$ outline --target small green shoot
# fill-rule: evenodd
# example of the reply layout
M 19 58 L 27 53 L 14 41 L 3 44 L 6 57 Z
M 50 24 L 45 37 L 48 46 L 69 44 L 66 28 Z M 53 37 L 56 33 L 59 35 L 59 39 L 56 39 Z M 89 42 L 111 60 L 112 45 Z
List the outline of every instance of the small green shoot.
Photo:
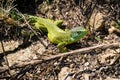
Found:
M 120 24 L 116 21 L 114 21 L 114 25 L 113 26 L 119 29 L 120 29 Z
M 101 41 L 101 39 L 99 36 L 97 37 L 94 38 L 98 41 Z
M 46 0 L 47 4 L 50 4 L 52 0 Z

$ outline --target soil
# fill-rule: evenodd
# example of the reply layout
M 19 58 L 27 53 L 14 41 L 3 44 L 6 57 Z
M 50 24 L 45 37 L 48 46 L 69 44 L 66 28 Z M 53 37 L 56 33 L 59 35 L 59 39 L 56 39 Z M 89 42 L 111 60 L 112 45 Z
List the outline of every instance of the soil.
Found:
M 105 1 L 97 0 L 40 0 L 33 0 L 29 1 L 27 0 L 23 0 L 23 2 L 19 0 L 18 0 L 13 4 L 18 4 L 17 7 L 22 13 L 27 14 L 36 15 L 45 18 L 49 18 L 55 20 L 63 20 L 63 26 L 62 24 L 63 29 L 71 29 L 79 26 L 88 29 L 88 35 L 84 37 L 84 38 L 77 42 L 66 46 L 69 52 L 70 51 L 71 51 L 97 45 L 105 44 L 120 43 L 120 35 L 119 28 L 115 28 L 111 33 L 110 31 L 112 27 L 112 21 L 116 21 L 120 24 L 120 11 L 119 7 L 120 5 L 120 1 L 118 0 L 103 0 Z M 118 47 L 116 48 L 108 48 L 104 49 L 100 48 L 89 51 L 91 52 L 81 53 L 75 54 L 51 60 L 35 65 L 28 65 L 21 68 L 16 68 L 12 70 L 10 70 L 11 76 L 9 75 L 8 71 L 0 72 L 0 79 L 8 79 L 33 80 L 120 80 L 120 48 Z M 24 38 L 27 38 L 25 37 L 19 37 L 13 34 L 14 30 L 13 28 L 11 32 L 10 30 L 12 29 L 7 29 L 8 31 L 1 39 L 2 42 L 5 50 L 6 56 L 8 60 L 9 66 L 13 66 L 21 62 L 23 62 L 35 60 L 40 59 L 38 60 L 43 60 L 49 57 L 60 54 L 65 54 L 63 53 L 59 53 L 59 51 L 55 44 L 52 44 L 44 34 L 40 37 L 44 43 L 44 44 L 48 46 L 47 50 L 39 41 L 39 40 L 34 37 L 30 42 L 24 43 Z M 0 71 L 2 71 L 2 68 L 6 68 L 7 66 L 4 54 L 3 53 L 2 44 L 0 44 Z M 0 32 L 0 33 L 5 34 L 1 32 Z M 23 3 L 25 4 L 20 4 Z

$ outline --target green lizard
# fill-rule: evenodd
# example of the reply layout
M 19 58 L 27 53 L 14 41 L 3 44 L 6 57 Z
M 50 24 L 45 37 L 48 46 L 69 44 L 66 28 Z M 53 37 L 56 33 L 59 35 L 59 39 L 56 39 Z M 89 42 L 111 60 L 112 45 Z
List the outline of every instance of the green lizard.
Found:
M 35 16 L 25 14 L 24 16 L 25 16 L 30 25 L 32 25 L 34 29 L 39 30 L 41 30 L 47 32 L 48 40 L 49 38 L 50 42 L 54 43 L 55 45 L 56 43 L 61 52 L 65 50 L 62 49 L 64 49 L 66 45 L 71 44 L 78 41 L 82 38 L 87 34 L 87 30 L 83 28 L 78 27 L 74 28 L 71 30 L 64 30 L 60 28 L 59 28 L 62 24 L 63 21 L 61 20 L 56 20 L 56 21 L 49 19 L 42 18 Z M 14 19 L 18 18 L 18 19 L 20 18 L 21 20 L 21 16 L 18 15 L 14 13 L 11 13 L 11 17 Z
M 78 41 L 82 38 L 87 34 L 87 30 L 83 28 L 79 27 L 74 28 L 71 30 L 63 30 L 57 26 L 60 26 L 62 24 L 62 20 L 52 21 L 54 20 L 41 18 L 34 16 L 29 16 L 30 25 L 31 23 L 34 27 L 34 29 L 39 29 L 37 30 L 44 29 L 45 30 L 46 29 L 48 33 L 47 35 L 49 40 L 51 40 L 49 41 L 55 44 L 57 44 L 58 47 L 61 51 L 66 45 L 71 44 Z

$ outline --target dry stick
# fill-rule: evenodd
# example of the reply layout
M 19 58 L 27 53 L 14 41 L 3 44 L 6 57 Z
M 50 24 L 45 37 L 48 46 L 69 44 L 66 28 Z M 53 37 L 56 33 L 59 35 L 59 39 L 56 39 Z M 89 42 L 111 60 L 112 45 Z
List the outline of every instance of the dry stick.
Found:
M 41 39 L 41 37 L 40 39 L 38 35 L 35 31 L 35 29 L 34 31 L 32 27 L 31 27 L 23 14 L 17 10 L 20 14 L 24 20 L 28 27 L 37 37 L 43 46 L 47 49 L 47 47 L 43 41 Z
M 10 69 L 11 71 L 9 64 L 7 57 L 5 53 L 5 49 L 4 48 L 2 40 L 1 42 L 0 40 L 2 48 L 5 60 L 6 63 L 8 68 L 8 73 L 12 78 L 12 75 Z
M 94 10 L 96 6 L 96 2 L 95 1 L 93 8 L 92 8 L 90 13 L 87 19 L 87 20 L 83 26 L 86 26 L 88 23 Z
M 60 53 L 57 55 L 52 56 L 47 58 L 43 60 L 40 60 L 38 59 L 27 62 L 20 62 L 15 65 L 11 66 L 10 69 L 13 69 L 20 68 L 24 67 L 28 65 L 33 65 L 31 66 L 35 65 L 40 64 L 44 62 L 53 60 L 58 58 L 67 56 L 76 54 L 80 53 L 91 52 L 89 51 L 94 50 L 98 48 L 104 49 L 109 48 L 116 47 L 120 47 L 120 44 L 118 43 L 114 43 L 110 44 L 103 44 L 90 47 L 79 49 L 68 52 L 64 53 Z M 0 73 L 2 73 L 8 70 L 9 69 L 7 69 L 3 67 L 4 68 L 0 68 Z

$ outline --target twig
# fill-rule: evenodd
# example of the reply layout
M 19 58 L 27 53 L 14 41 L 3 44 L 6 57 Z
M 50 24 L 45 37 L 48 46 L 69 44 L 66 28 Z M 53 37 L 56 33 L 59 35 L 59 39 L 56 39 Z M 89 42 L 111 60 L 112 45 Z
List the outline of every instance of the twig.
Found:
M 20 15 L 21 15 L 29 29 L 35 34 L 43 46 L 47 49 L 47 47 L 43 41 L 42 41 L 40 37 L 39 39 L 39 37 L 35 30 L 31 27 L 23 14 L 16 9 L 17 13 L 18 11 Z
M 115 47 L 120 47 L 119 43 L 113 43 L 111 44 L 103 44 L 90 47 L 79 49 L 68 52 L 64 53 L 60 53 L 57 55 L 52 56 L 43 60 L 38 60 L 40 59 L 30 61 L 28 62 L 20 62 L 15 65 L 11 66 L 10 69 L 13 69 L 20 68 L 24 67 L 28 65 L 35 65 L 43 63 L 47 61 L 50 61 L 58 58 L 67 56 L 76 54 L 80 53 L 84 53 L 89 52 L 92 50 L 98 49 L 99 48 L 103 49 Z M 0 73 L 2 73 L 6 71 L 8 71 L 8 69 L 4 68 L 0 68 Z
M 12 78 L 12 75 L 10 71 L 10 68 L 9 63 L 7 57 L 5 53 L 5 51 L 2 40 L 1 41 L 0 40 L 1 44 L 4 56 L 6 64 L 8 68 L 8 73 Z
M 86 26 L 88 23 L 90 19 L 92 14 L 93 14 L 94 9 L 95 9 L 97 1 L 94 3 L 92 10 L 91 8 L 91 10 L 90 14 L 89 14 L 85 23 L 83 26 Z M 92 7 L 92 2 L 91 5 Z

